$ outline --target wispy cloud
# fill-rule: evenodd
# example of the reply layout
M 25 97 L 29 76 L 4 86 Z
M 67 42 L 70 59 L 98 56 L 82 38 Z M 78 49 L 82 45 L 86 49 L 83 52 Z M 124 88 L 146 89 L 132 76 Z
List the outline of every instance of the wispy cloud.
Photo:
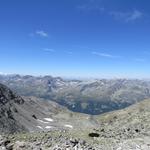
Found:
M 38 36 L 46 38 L 48 37 L 48 33 L 42 30 L 38 30 L 33 33 L 30 33 L 29 36 L 34 37 L 34 36 Z
M 85 5 L 81 5 L 77 7 L 79 10 L 84 11 L 95 11 L 102 12 L 106 9 L 105 8 L 101 6 L 97 6 Z
M 142 58 L 135 58 L 134 60 L 137 62 L 145 62 L 146 60 Z
M 117 11 L 113 11 L 109 13 L 113 18 L 117 20 L 121 20 L 127 22 L 132 22 L 142 18 L 144 14 L 140 11 L 139 10 L 135 10 L 131 12 L 125 12 Z
M 103 5 L 102 6 L 102 1 L 100 0 L 87 0 L 86 2 L 77 6 L 77 9 L 81 11 L 87 12 L 92 11 L 100 12 L 104 12 L 105 9 Z
M 55 50 L 53 49 L 48 48 L 44 48 L 43 51 L 48 52 L 55 52 Z
M 119 20 L 126 22 L 133 22 L 140 19 L 144 16 L 146 15 L 141 11 L 138 9 L 134 9 L 134 8 L 130 10 L 124 11 L 119 11 L 108 9 L 107 5 L 105 4 L 103 0 L 87 0 L 85 1 L 84 2 L 84 3 L 77 6 L 77 9 L 81 11 L 88 12 L 94 12 L 101 13 L 107 16 L 109 15 L 113 17 L 114 19 Z
M 74 53 L 71 51 L 65 51 L 66 54 L 72 55 Z
M 37 30 L 36 33 L 36 35 L 38 35 L 42 37 L 48 37 L 48 33 L 44 32 L 46 31 L 41 30 Z
M 112 54 L 105 53 L 95 52 L 95 51 L 91 53 L 94 55 L 96 55 L 101 57 L 114 58 L 119 58 L 121 56 L 110 55 Z

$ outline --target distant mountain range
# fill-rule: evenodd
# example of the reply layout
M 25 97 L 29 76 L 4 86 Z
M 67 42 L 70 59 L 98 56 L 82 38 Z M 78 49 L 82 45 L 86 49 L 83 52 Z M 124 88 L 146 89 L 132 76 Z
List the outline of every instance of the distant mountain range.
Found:
M 27 76 L 15 75 L 0 75 L 0 82 L 6 85 L 12 89 L 17 93 L 22 96 L 33 96 L 39 98 L 56 102 L 61 105 L 66 107 L 71 110 L 75 112 L 85 113 L 94 115 L 103 113 L 115 110 L 124 108 L 130 105 L 143 100 L 144 99 L 150 98 L 150 81 L 133 79 L 134 80 L 128 79 L 112 79 L 90 80 L 66 80 L 59 77 L 55 77 L 49 76 L 38 77 L 26 75 Z

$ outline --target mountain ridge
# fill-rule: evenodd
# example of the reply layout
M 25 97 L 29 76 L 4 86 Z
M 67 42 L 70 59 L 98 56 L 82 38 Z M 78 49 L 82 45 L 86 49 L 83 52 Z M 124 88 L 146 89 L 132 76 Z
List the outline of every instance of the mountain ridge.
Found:
M 95 115 L 100 114 L 111 111 L 124 108 L 135 103 L 144 100 L 142 99 L 150 98 L 150 81 L 146 80 L 141 80 L 133 79 L 135 80 L 127 79 L 111 79 L 89 80 L 66 80 L 59 77 L 46 76 L 42 77 L 41 76 L 37 77 L 31 76 L 30 75 L 24 76 L 18 75 L 8 76 L 10 75 L 5 76 L 1 75 L 0 78 L 0 82 L 6 85 L 22 96 L 33 96 L 56 102 L 61 105 L 66 107 L 72 111 L 77 112 Z

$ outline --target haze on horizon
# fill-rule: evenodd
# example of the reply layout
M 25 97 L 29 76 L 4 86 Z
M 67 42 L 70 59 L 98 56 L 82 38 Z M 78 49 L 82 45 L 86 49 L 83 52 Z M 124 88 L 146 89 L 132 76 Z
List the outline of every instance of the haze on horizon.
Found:
M 42 75 L 48 75 L 68 77 L 95 78 L 111 78 L 115 77 L 142 78 L 150 78 L 150 72 L 149 68 L 150 64 L 150 32 L 149 28 L 150 24 L 150 2 L 146 0 L 137 0 L 133 1 L 129 0 L 124 1 L 122 0 L 78 0 L 74 1 L 66 0 L 40 0 L 36 1 L 32 0 L 28 1 L 12 0 L 13 1 L 3 0 L 0 3 L 0 74 L 19 74 Z

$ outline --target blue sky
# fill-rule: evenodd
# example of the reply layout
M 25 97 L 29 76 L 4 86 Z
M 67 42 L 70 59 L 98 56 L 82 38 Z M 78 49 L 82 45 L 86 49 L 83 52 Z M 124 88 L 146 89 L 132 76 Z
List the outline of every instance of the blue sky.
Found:
M 66 77 L 84 77 L 88 78 L 92 77 L 99 78 L 121 77 L 138 78 L 150 78 L 150 11 L 150 0 L 83 0 L 5 0 L 1 0 L 0 3 L 0 73 L 17 73 L 22 74 L 45 75 L 61 76 Z

